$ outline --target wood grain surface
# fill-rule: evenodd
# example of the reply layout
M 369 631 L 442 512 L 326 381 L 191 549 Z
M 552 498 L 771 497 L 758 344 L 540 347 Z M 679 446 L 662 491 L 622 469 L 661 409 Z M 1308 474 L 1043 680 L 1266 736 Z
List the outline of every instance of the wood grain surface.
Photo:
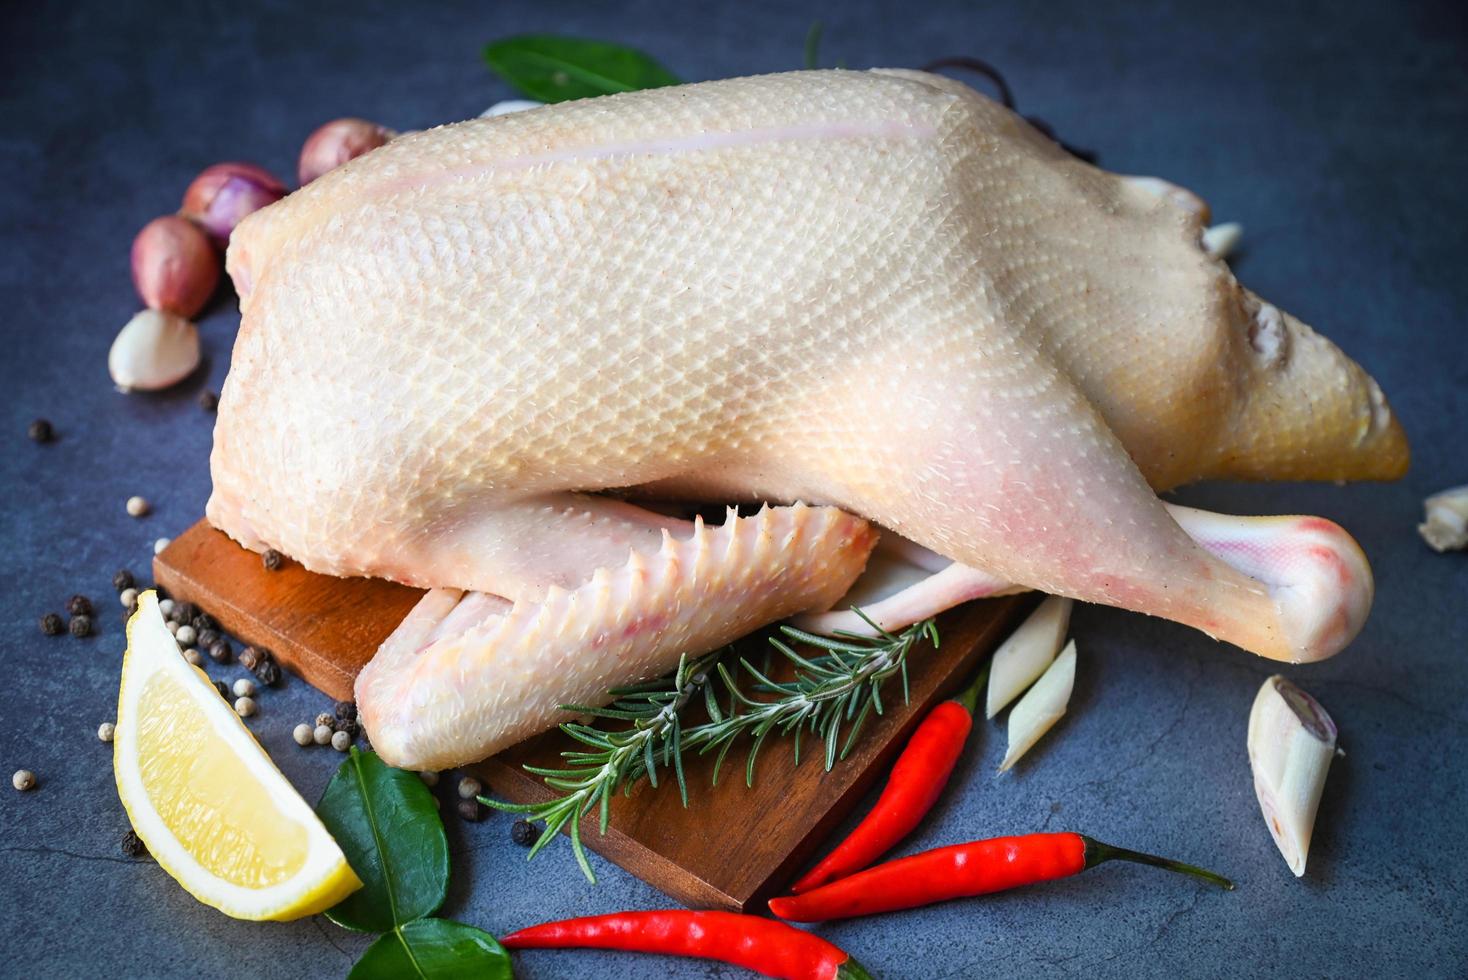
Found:
M 613 802 L 608 832 L 600 835 L 595 812 L 582 821 L 582 838 L 588 847 L 681 902 L 694 907 L 750 911 L 788 881 L 886 770 L 927 708 L 960 687 L 1028 603 L 1024 596 L 973 602 L 939 618 L 940 650 L 923 643 L 909 657 L 909 700 L 904 702 L 896 678 L 884 690 L 885 713 L 871 721 L 848 757 L 826 773 L 818 746 L 808 739 L 798 767 L 788 739 L 771 740 L 761 751 L 753 786 L 745 786 L 743 745 L 731 752 L 714 786 L 711 755 L 685 761 L 690 803 L 685 810 L 670 774 L 656 789 L 645 781 Z M 289 560 L 275 572 L 266 569 L 261 559 L 200 520 L 154 560 L 155 580 L 174 596 L 198 603 L 238 639 L 269 648 L 280 663 L 334 699 L 351 700 L 355 675 L 423 592 L 380 580 L 335 578 L 311 573 Z M 556 730 L 527 741 L 471 768 L 501 799 L 528 803 L 549 798 L 550 791 L 522 765 L 555 766 L 572 741 Z M 747 639 L 749 656 L 763 656 L 763 639 Z

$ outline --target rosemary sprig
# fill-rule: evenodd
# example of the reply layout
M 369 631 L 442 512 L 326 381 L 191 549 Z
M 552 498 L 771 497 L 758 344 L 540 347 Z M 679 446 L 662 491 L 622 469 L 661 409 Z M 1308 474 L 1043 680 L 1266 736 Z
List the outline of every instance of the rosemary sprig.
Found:
M 912 647 L 925 638 L 939 645 L 935 623 L 928 619 L 896 634 L 876 628 L 879 635 L 870 638 L 847 633 L 821 637 L 783 625 L 768 641 L 795 668 L 791 681 L 775 681 L 767 664 L 760 669 L 742 657 L 731 667 L 728 647 L 691 660 L 685 654 L 673 676 L 612 691 L 615 699 L 603 708 L 564 704 L 563 709 L 592 717 L 592 723 L 568 722 L 560 730 L 588 748 L 563 751 L 564 768 L 524 767 L 560 794 L 542 803 L 517 804 L 481 797 L 485 804 L 546 822 L 528 857 L 533 858 L 568 823 L 575 858 L 589 881 L 596 881 L 580 837 L 580 818 L 599 807 L 601 833 L 607 830 L 611 797 L 620 789 L 625 795 L 644 777 L 656 788 L 659 770 L 673 769 L 684 807 L 689 797 L 682 763 L 686 753 L 716 753 L 714 783 L 728 753 L 745 735 L 752 739 L 745 762 L 746 785 L 752 785 L 757 756 L 770 734 L 793 735 L 795 757 L 798 764 L 803 734 L 821 738 L 826 770 L 848 754 L 871 712 L 882 714 L 881 686 L 894 675 L 901 674 L 904 700 L 908 694 L 906 663 Z M 681 714 L 694 699 L 701 699 L 708 719 L 686 725 Z M 610 731 L 597 726 L 597 721 L 630 722 L 630 726 Z M 754 680 L 747 694 L 737 682 L 739 668 Z M 803 657 L 790 643 L 812 646 L 821 652 Z

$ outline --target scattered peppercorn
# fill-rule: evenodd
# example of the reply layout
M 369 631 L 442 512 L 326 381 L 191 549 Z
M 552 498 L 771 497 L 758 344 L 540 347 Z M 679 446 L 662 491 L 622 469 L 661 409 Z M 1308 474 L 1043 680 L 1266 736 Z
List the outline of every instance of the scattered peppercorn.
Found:
M 52 636 L 61 634 L 65 628 L 65 623 L 59 615 L 51 611 L 40 618 L 40 626 L 41 630 L 45 635 Z
M 315 725 L 318 727 L 324 726 L 335 730 L 335 716 L 328 712 L 320 712 L 315 719 Z
M 201 667 L 205 664 L 203 656 L 197 648 L 190 647 L 184 650 L 183 654 L 187 662 L 192 665 Z
M 176 620 L 179 618 L 174 615 L 176 604 L 173 599 L 162 599 L 158 604 L 159 612 L 167 619 Z
M 231 698 L 231 693 L 228 687 L 223 681 L 214 680 L 213 685 L 223 699 L 227 701 Z
M 347 720 L 347 719 L 354 720 L 357 718 L 357 709 L 355 703 L 348 701 L 338 701 L 334 707 L 334 711 L 337 718 Z
M 482 786 L 480 782 L 472 777 L 463 777 L 459 782 L 457 789 L 461 799 L 471 799 L 479 795 L 482 790 Z
M 201 633 L 206 630 L 217 630 L 217 623 L 212 616 L 200 610 L 191 620 L 191 624 L 195 629 Z
M 280 552 L 274 549 L 267 549 L 262 556 L 262 562 L 266 570 L 271 571 L 275 571 L 280 569 L 284 562 L 284 557 Z
M 337 719 L 334 724 L 335 731 L 348 733 L 354 739 L 358 736 L 360 731 L 359 724 L 355 719 Z
M 483 820 L 485 814 L 481 805 L 477 799 L 469 798 L 458 801 L 458 812 L 461 818 L 468 822 L 479 822 Z
M 518 819 L 513 824 L 511 830 L 512 841 L 516 844 L 525 847 L 531 846 L 539 837 L 538 831 L 530 821 L 525 819 Z
M 239 663 L 248 670 L 254 670 L 263 659 L 260 650 L 252 645 L 247 645 L 239 651 L 238 658 Z
M 104 722 L 99 725 L 97 733 L 99 740 L 105 743 L 109 743 L 113 741 L 115 733 L 115 725 L 111 722 Z
M 280 680 L 280 670 L 277 664 L 271 660 L 263 660 L 251 671 L 261 684 L 268 687 L 273 686 Z
M 257 692 L 257 687 L 253 680 L 246 678 L 240 678 L 233 683 L 232 689 L 235 695 L 241 697 L 253 697 Z
M 127 568 L 117 570 L 112 579 L 113 587 L 120 592 L 125 589 L 133 588 L 135 585 L 135 580 L 133 575 Z
M 209 657 L 218 663 L 225 664 L 231 661 L 233 652 L 232 647 L 228 640 L 220 638 L 208 646 Z
M 193 625 L 193 620 L 198 616 L 199 612 L 197 605 L 191 602 L 183 600 L 178 600 L 174 606 L 174 617 L 182 624 Z
M 170 620 L 166 620 L 165 625 L 170 633 L 176 636 L 181 627 L 176 621 Z
M 419 771 L 418 776 L 430 788 L 436 786 L 439 780 L 439 774 L 434 771 Z
M 331 743 L 334 733 L 330 726 L 322 725 L 317 725 L 313 731 L 313 741 L 318 745 L 327 745 Z
M 351 735 L 343 731 L 337 731 L 332 735 L 330 743 L 334 749 L 340 752 L 346 752 L 350 747 L 353 740 Z
M 302 723 L 295 726 L 292 732 L 292 736 L 295 742 L 302 747 L 309 746 L 314 741 L 314 731 L 311 725 L 306 723 Z
M 121 843 L 121 849 L 126 856 L 135 858 L 147 855 L 147 849 L 144 843 L 133 830 L 129 830 L 123 837 Z
M 218 395 L 212 391 L 208 390 L 203 390 L 198 397 L 198 403 L 201 409 L 207 412 L 212 412 L 216 411 L 218 404 Z
M 253 698 L 246 696 L 239 696 L 234 703 L 234 709 L 240 717 L 251 717 L 257 713 L 257 705 Z
M 13 787 L 18 791 L 25 792 L 34 788 L 37 782 L 34 773 L 28 770 L 22 769 L 17 771 L 13 774 L 12 781 Z
M 196 643 L 203 649 L 207 649 L 220 639 L 219 635 L 213 628 L 207 628 L 202 630 L 198 630 L 196 634 Z
M 122 606 L 130 611 L 136 606 L 138 599 L 138 590 L 134 587 L 130 586 L 123 589 L 119 594 L 119 600 Z
M 91 616 L 94 611 L 93 606 L 89 598 L 83 595 L 78 594 L 72 596 L 67 605 L 67 611 L 73 615 L 82 615 Z
M 166 537 L 161 537 L 155 540 L 153 547 L 153 552 L 155 556 L 161 554 L 171 543 L 171 539 Z
M 147 499 L 136 495 L 129 498 L 126 502 L 125 508 L 128 515 L 136 518 L 140 518 L 147 515 L 151 509 Z
M 90 616 L 86 615 L 73 615 L 68 622 L 68 629 L 72 636 L 80 638 L 90 635 L 92 631 L 92 621 Z
M 197 634 L 192 626 L 186 624 L 182 625 L 178 625 L 175 633 L 175 637 L 178 643 L 182 646 L 191 646 L 197 639 Z
M 55 436 L 53 427 L 49 420 L 39 417 L 30 423 L 27 430 L 27 435 L 32 441 L 43 444 L 53 441 Z

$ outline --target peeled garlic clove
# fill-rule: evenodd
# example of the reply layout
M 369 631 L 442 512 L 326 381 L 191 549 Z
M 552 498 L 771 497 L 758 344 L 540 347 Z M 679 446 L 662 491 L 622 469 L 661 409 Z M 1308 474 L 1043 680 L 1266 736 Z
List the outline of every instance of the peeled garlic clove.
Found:
M 1073 639 L 1012 710 L 1008 720 L 1008 748 L 998 771 L 1007 771 L 1065 714 L 1074 684 L 1076 658 L 1076 646 Z
M 156 218 L 147 224 L 135 238 L 131 252 L 132 275 L 135 287 L 147 307 L 191 318 L 207 303 L 218 283 L 220 271 L 220 257 L 204 232 L 189 220 L 175 215 Z
M 1074 601 L 1066 597 L 1052 596 L 1043 601 L 1035 610 L 1001 645 L 993 655 L 986 697 L 986 718 L 992 718 L 1040 676 L 1055 658 L 1063 643 Z
M 1202 234 L 1202 248 L 1211 256 L 1224 260 L 1234 251 L 1242 237 L 1243 229 L 1240 224 L 1231 222 L 1210 226 Z
M 237 162 L 215 164 L 201 172 L 186 189 L 180 214 L 197 222 L 217 243 L 224 244 L 238 223 L 253 212 L 282 198 L 286 192 L 284 185 L 267 171 L 253 164 Z
M 311 134 L 303 145 L 298 164 L 299 184 L 305 185 L 325 173 L 388 142 L 397 135 L 394 131 L 366 120 L 348 117 L 334 120 L 321 126 Z
M 123 391 L 163 389 L 178 382 L 193 372 L 200 362 L 200 345 L 197 329 L 193 323 L 182 317 L 158 310 L 149 309 L 136 314 L 122 329 L 110 349 L 108 360 L 109 372 L 115 384 Z
M 489 118 L 521 111 L 538 107 L 545 103 L 532 100 L 511 99 L 497 102 L 480 114 L 480 118 Z
M 1330 762 L 1335 754 L 1337 729 L 1330 717 L 1312 697 L 1278 674 L 1266 680 L 1256 696 L 1249 719 L 1247 743 L 1256 794 L 1267 825 L 1287 864 L 1297 877 L 1304 873 L 1313 827 Z
M 1468 484 L 1441 492 L 1426 499 L 1424 503 L 1425 521 L 1418 526 L 1419 533 L 1434 550 L 1440 552 L 1468 548 Z

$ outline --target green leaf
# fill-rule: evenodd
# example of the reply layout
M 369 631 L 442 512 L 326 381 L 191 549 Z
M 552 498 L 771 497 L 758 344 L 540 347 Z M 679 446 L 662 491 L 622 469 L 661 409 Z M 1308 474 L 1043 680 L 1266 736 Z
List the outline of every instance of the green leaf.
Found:
M 389 767 L 374 753 L 354 749 L 330 782 L 315 810 L 340 847 L 364 886 L 324 914 L 346 929 L 384 933 L 434 912 L 445 899 L 449 872 L 447 843 L 444 828 L 430 792 L 415 773 Z
M 818 20 L 812 22 L 806 37 L 804 47 L 804 68 L 810 70 L 819 68 L 819 47 L 823 29 L 822 22 Z
M 492 43 L 485 47 L 484 56 L 491 69 L 527 96 L 548 103 L 679 84 L 680 80 L 649 55 L 634 49 L 607 43 L 553 35 L 520 35 Z
M 382 935 L 367 949 L 348 974 L 349 980 L 399 980 L 403 978 L 421 978 L 425 980 L 455 980 L 459 978 L 479 980 L 510 980 L 512 973 L 509 954 L 492 935 L 478 928 L 439 918 L 425 918 L 410 922 Z

